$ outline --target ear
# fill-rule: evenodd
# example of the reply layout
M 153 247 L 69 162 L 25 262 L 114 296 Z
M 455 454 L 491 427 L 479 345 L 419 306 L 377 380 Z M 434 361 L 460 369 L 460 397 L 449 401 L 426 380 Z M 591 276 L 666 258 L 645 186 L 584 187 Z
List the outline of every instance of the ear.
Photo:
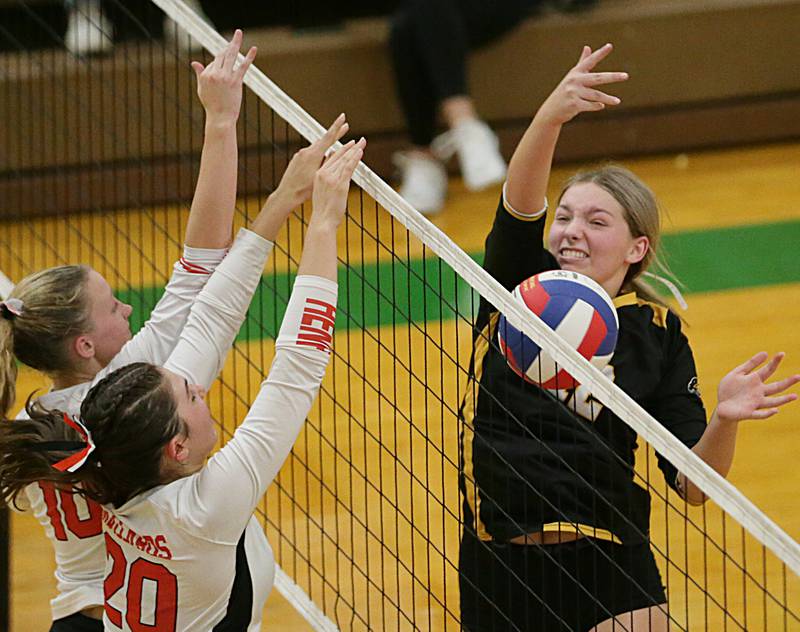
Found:
M 86 333 L 76 336 L 73 342 L 73 349 L 78 357 L 78 358 L 86 360 L 91 359 L 95 356 L 96 350 L 92 337 Z
M 186 437 L 181 434 L 178 434 L 171 439 L 164 448 L 167 458 L 175 461 L 182 465 L 188 458 L 189 454 L 188 448 L 185 444 Z
M 625 260 L 629 265 L 632 265 L 640 262 L 646 255 L 650 246 L 648 237 L 644 236 L 641 236 L 634 239 L 628 254 Z

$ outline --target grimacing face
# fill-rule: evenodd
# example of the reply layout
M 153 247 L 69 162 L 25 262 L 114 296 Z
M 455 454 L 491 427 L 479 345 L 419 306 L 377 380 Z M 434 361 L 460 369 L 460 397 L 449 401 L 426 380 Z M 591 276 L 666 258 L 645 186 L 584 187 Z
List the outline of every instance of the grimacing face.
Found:
M 604 288 L 612 298 L 618 294 L 630 266 L 640 261 L 647 252 L 650 243 L 646 236 L 633 237 L 625 217 L 625 211 L 613 196 L 595 183 L 586 182 L 573 185 L 564 192 L 555 211 L 548 237 L 548 248 L 555 257 L 562 269 L 578 272 L 590 277 Z

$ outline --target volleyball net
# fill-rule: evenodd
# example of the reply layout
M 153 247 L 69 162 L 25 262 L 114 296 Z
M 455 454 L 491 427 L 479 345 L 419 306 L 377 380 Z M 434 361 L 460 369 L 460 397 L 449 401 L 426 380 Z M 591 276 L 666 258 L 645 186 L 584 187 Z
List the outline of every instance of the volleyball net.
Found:
M 653 499 L 649 533 L 642 533 L 654 553 L 667 593 L 671 630 L 790 630 L 799 627 L 800 547 L 737 490 L 707 467 L 624 392 L 521 306 L 467 254 L 362 164 L 356 172 L 340 246 L 339 305 L 334 354 L 319 398 L 290 457 L 257 511 L 281 569 L 276 586 L 316 630 L 460 630 L 459 546 L 464 520 L 462 492 L 478 488 L 471 469 L 462 465 L 476 431 L 458 412 L 478 395 L 468 373 L 481 296 L 558 361 L 600 405 L 609 408 L 638 434 L 641 443 L 631 477 Z M 44 20 L 34 4 L 18 3 L 28 20 L 51 39 L 51 48 L 30 49 L 19 36 L 0 23 L 2 118 L 16 128 L 0 130 L 0 141 L 8 149 L 0 180 L 5 199 L 0 247 L 0 270 L 12 281 L 51 264 L 81 262 L 93 265 L 134 309 L 134 325 L 139 327 L 158 298 L 179 250 L 202 141 L 203 111 L 195 96 L 187 33 L 213 55 L 226 41 L 179 0 L 155 0 L 138 15 L 121 2 L 107 2 L 135 35 L 103 58 L 75 57 L 63 51 L 62 32 Z M 293 214 L 279 239 L 227 365 L 208 398 L 226 441 L 244 415 L 271 361 L 274 339 L 289 295 L 311 209 L 302 206 Z M 236 222 L 243 225 L 256 215 L 265 196 L 274 189 L 292 153 L 320 135 L 324 128 L 254 67 L 246 75 L 247 92 L 240 117 L 240 194 Z M 710 499 L 702 507 L 691 507 L 665 483 L 655 456 L 656 450 L 690 478 Z M 180 26 L 177 38 L 162 40 L 162 10 Z M 585 475 L 567 458 L 557 453 L 547 455 L 588 486 Z M 528 495 L 548 499 L 544 481 L 519 480 Z M 508 415 L 509 432 L 526 432 L 530 421 Z M 597 493 L 598 511 L 616 511 L 612 503 Z M 548 602 L 554 616 L 571 604 Z M 478 339 L 479 343 L 496 347 L 496 338 Z M 621 459 L 606 445 L 610 463 Z

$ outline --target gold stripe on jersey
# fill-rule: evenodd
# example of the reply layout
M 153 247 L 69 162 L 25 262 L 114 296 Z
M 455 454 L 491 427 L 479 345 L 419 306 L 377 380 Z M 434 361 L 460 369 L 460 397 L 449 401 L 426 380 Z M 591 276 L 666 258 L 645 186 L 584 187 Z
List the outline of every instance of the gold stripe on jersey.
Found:
M 578 523 L 564 522 L 545 523 L 542 528 L 542 532 L 555 532 L 562 533 L 577 534 L 601 540 L 610 541 L 616 544 L 622 544 L 621 540 L 609 530 L 597 528 L 592 526 Z
M 658 304 L 640 299 L 636 302 L 641 306 L 649 306 L 653 311 L 652 323 L 664 329 L 668 326 L 666 325 L 667 318 L 668 308 Z
M 548 202 L 546 198 L 543 208 L 533 214 L 523 213 L 515 209 L 507 202 L 505 192 L 505 183 L 503 189 L 502 201 L 504 209 L 515 218 L 527 222 L 540 220 L 548 209 Z
M 485 542 L 492 539 L 480 517 L 480 496 L 477 492 L 477 485 L 474 477 L 473 446 L 475 409 L 482 375 L 484 359 L 489 349 L 491 338 L 496 328 L 499 318 L 499 311 L 491 315 L 488 323 L 479 335 L 474 344 L 474 373 L 467 386 L 463 413 L 464 429 L 462 439 L 462 450 L 464 457 L 464 477 L 466 500 L 475 518 L 475 527 L 478 537 Z
M 638 298 L 634 292 L 628 292 L 628 293 L 619 295 L 613 299 L 613 303 L 616 308 L 632 305 L 638 304 Z
M 644 306 L 650 306 L 654 314 L 652 320 L 654 324 L 662 328 L 666 328 L 666 324 L 668 308 L 653 302 L 637 297 L 633 291 L 625 294 L 620 295 L 613 299 L 613 303 L 616 308 L 633 305 Z

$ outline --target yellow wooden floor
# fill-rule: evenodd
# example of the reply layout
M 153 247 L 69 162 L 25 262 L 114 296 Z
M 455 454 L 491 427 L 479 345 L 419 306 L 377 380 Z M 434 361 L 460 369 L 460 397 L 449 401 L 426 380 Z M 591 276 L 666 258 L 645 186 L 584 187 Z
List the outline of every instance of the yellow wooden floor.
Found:
M 404 375 L 373 340 L 339 332 L 335 345 L 341 356 L 326 380 L 327 390 L 355 410 L 364 410 L 365 428 L 386 442 L 383 449 L 367 439 L 353 440 L 346 416 L 333 406 L 331 396 L 324 396 L 280 481 L 287 491 L 271 495 L 266 507 L 271 523 L 267 530 L 276 552 L 288 570 L 297 559 L 275 531 L 277 525 L 291 534 L 297 550 L 330 570 L 326 585 L 300 568 L 298 574 L 341 618 L 342 629 L 350 627 L 347 609 L 335 601 L 337 585 L 346 601 L 362 604 L 373 629 L 412 629 L 407 619 L 382 614 L 385 598 L 403 606 L 421 629 L 456 629 L 452 618 L 442 614 L 430 595 L 457 605 L 453 569 L 434 557 L 411 525 L 398 526 L 377 510 L 399 504 L 411 507 L 413 522 L 429 522 L 443 512 L 433 498 L 454 509 L 458 504 L 454 467 L 425 470 L 426 489 L 397 463 L 405 461 L 423 469 L 439 455 L 432 447 L 439 446 L 450 459 L 457 453 L 455 431 L 446 415 L 433 409 L 429 395 L 416 380 L 419 376 L 411 350 L 423 342 L 420 333 L 383 328 L 372 333 L 408 351 L 401 358 L 412 369 Z M 800 144 L 739 150 L 625 161 L 653 187 L 669 214 L 668 232 L 798 219 Z M 800 338 L 794 329 L 800 320 L 800 284 L 691 295 L 686 316 L 707 405 L 713 407 L 715 384 L 724 373 L 759 349 L 788 352 L 781 375 L 800 371 Z M 744 424 L 730 480 L 795 539 L 800 539 L 800 504 L 796 503 L 799 405 L 795 404 L 772 420 Z M 49 622 L 47 603 L 54 586 L 50 548 L 39 527 L 27 516 L 13 517 L 13 631 L 46 630 Z M 433 221 L 467 251 L 480 250 L 492 218 L 498 192 L 468 193 L 454 181 L 447 209 Z M 264 630 L 277 631 L 310 629 L 275 591 L 266 607 Z M 455 401 L 459 379 L 445 362 L 442 376 L 433 357 L 423 378 L 443 399 Z M 397 395 L 401 415 L 380 395 L 347 391 L 347 378 L 358 372 L 375 376 L 379 367 L 382 375 L 373 381 L 378 393 Z M 656 541 L 670 545 L 673 556 L 687 548 L 687 565 L 694 570 L 702 553 L 691 536 L 680 543 L 675 532 L 665 533 L 654 527 Z M 447 520 L 433 543 L 453 561 L 457 545 L 453 520 Z M 370 573 L 382 575 L 383 596 L 367 578 L 339 576 L 349 556 Z M 302 463 L 317 461 L 337 496 L 310 483 Z M 240 359 L 228 362 L 223 379 L 239 374 L 253 390 L 257 377 Z M 682 595 L 680 584 L 670 584 L 676 611 L 699 608 L 696 594 Z M 133 266 L 118 276 L 153 283 L 161 280 L 156 271 Z M 309 527 L 292 512 L 287 490 L 291 490 L 315 520 Z M 403 587 L 407 568 L 425 569 L 430 585 Z M 131 237 L 153 253 L 163 247 L 163 236 Z M 403 418 L 424 419 L 429 440 L 423 440 Z M 452 323 L 426 336 L 451 341 L 458 325 Z M 338 461 L 329 443 L 348 446 L 349 465 Z M 384 496 L 373 494 L 367 483 L 384 476 Z M 105 229 L 90 220 L 75 225 L 92 234 Z M 39 226 L 40 233 L 63 238 L 58 225 Z M 663 507 L 655 502 L 653 525 L 664 525 Z M 454 353 L 466 353 L 469 339 L 464 334 L 455 345 Z M 343 544 L 333 551 L 325 533 L 335 533 Z M 129 227 L 138 221 L 121 215 L 109 220 Z M 732 602 L 746 602 L 743 589 L 726 596 Z M 29 375 L 19 389 L 25 395 L 35 385 Z M 352 506 L 356 520 L 341 513 L 340 505 Z M 695 614 L 689 621 L 690 629 L 704 629 Z M 787 582 L 798 606 L 796 581 Z M 425 610 L 436 610 L 438 619 L 427 621 Z M 244 409 L 239 404 L 225 414 L 234 417 Z M 712 580 L 722 571 L 709 561 Z M 36 267 L 48 265 L 47 255 L 42 255 Z M 559 180 L 569 171 L 557 170 L 553 181 Z M 367 623 L 355 621 L 352 629 L 365 629 Z M 750 606 L 750 617 L 759 607 L 760 599 Z M 30 227 L 14 227 L 20 237 Z M 732 551 L 741 544 L 724 540 Z M 691 517 L 700 519 L 700 510 L 692 510 Z M 104 273 L 103 261 L 93 262 Z M 405 562 L 399 565 L 391 552 Z

